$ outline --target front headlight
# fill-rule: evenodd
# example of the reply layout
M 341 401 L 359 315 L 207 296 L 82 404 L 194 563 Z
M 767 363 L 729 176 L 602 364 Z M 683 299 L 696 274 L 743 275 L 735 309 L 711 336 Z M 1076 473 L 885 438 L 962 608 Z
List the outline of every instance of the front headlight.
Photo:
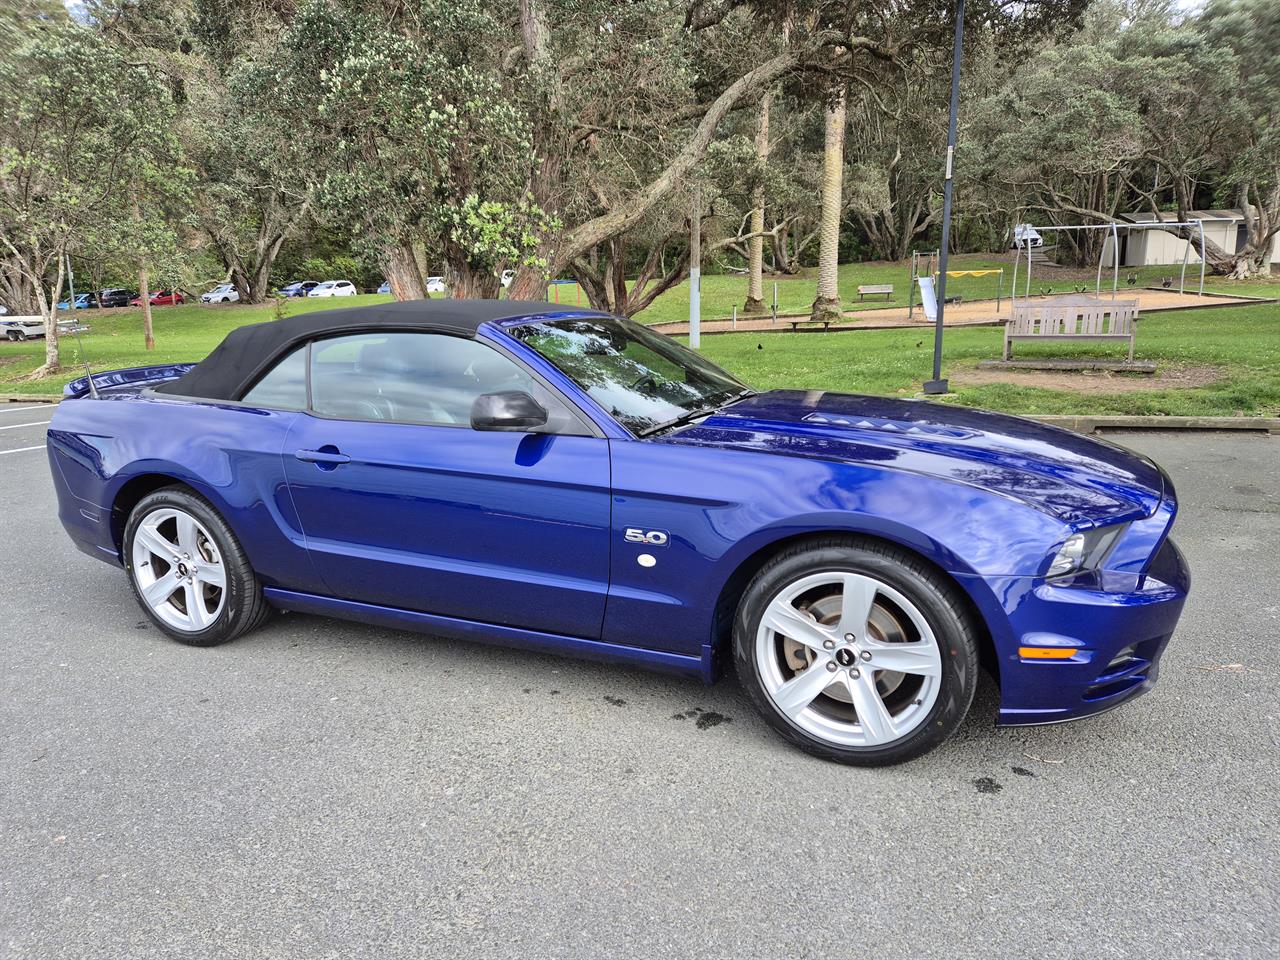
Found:
M 1071 573 L 1080 569 L 1083 563 L 1085 547 L 1085 536 L 1081 533 L 1075 533 L 1068 538 L 1055 556 L 1046 574 L 1047 577 L 1056 577 Z
M 1046 578 L 1056 578 L 1098 568 L 1129 524 L 1116 524 L 1073 534 L 1067 538 L 1054 556 L 1046 573 Z

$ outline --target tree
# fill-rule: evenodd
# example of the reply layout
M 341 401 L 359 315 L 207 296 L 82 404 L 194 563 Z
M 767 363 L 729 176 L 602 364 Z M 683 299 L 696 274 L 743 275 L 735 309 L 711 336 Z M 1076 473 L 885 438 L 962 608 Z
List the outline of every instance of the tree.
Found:
M 826 321 L 839 320 L 842 311 L 838 285 L 838 262 L 840 230 L 843 208 L 844 143 L 846 130 L 847 89 L 843 84 L 831 92 L 826 110 L 823 161 L 822 204 L 817 293 L 811 308 L 811 319 Z
M 172 103 L 167 90 L 148 68 L 130 63 L 97 33 L 76 25 L 60 23 L 32 33 L 0 59 L 0 246 L 32 289 L 45 326 L 46 362 L 32 374 L 34 379 L 59 370 L 56 304 L 62 293 L 66 255 L 78 245 L 100 233 L 105 224 L 129 219 L 135 191 L 169 182 L 173 173 L 156 160 L 172 153 Z
M 308 180 L 306 165 L 292 160 L 293 146 L 298 141 L 297 130 L 281 130 L 277 125 L 260 121 L 260 115 L 241 110 L 234 100 L 213 95 L 197 99 L 186 129 L 188 149 L 198 174 L 193 215 L 234 284 L 242 302 L 261 303 L 270 291 L 272 269 L 284 241 L 309 219 L 313 186 Z
M 1195 31 L 1215 49 L 1231 51 L 1235 68 L 1231 93 L 1240 119 L 1225 139 L 1226 161 L 1219 192 L 1233 198 L 1245 216 L 1245 242 L 1230 264 L 1232 275 L 1240 278 L 1270 274 L 1274 239 L 1280 231 L 1280 109 L 1273 92 L 1280 87 L 1280 7 L 1269 0 L 1213 0 L 1195 24 Z
M 1280 79 L 1280 58 L 1273 53 L 1280 40 L 1280 15 L 1273 4 L 1251 0 L 1218 0 L 1197 20 L 1176 22 L 1167 8 L 1159 7 L 1134 15 L 1124 5 L 1101 5 L 1079 37 L 1044 51 L 1031 68 L 1015 77 L 977 109 L 982 118 L 971 136 L 984 175 L 1018 190 L 1025 205 L 1044 212 L 1054 222 L 1127 222 L 1122 215 L 1136 209 L 1185 222 L 1200 205 L 1237 205 L 1246 215 L 1245 244 L 1231 253 L 1209 240 L 1203 243 L 1195 227 L 1170 227 L 1168 231 L 1190 242 L 1212 271 L 1241 278 L 1268 270 L 1269 251 L 1280 224 L 1280 111 L 1265 90 Z M 1080 262 L 1096 262 L 1104 238 L 1068 238 Z
M 534 255 L 540 234 L 553 224 L 526 191 L 526 172 L 531 161 L 527 121 L 510 89 L 505 89 L 491 51 L 500 50 L 507 27 L 493 7 L 479 0 L 425 0 L 411 9 L 397 3 L 311 2 L 303 5 L 280 34 L 270 55 L 237 62 L 231 81 L 253 122 L 286 131 L 305 130 L 293 160 L 296 174 L 314 177 L 317 209 L 369 248 L 379 249 L 399 296 L 425 297 L 422 253 L 427 250 L 443 259 L 454 296 L 496 296 L 503 264 L 522 264 Z
M 763 261 L 766 190 L 762 172 L 752 191 L 752 207 L 750 217 L 750 233 L 748 263 L 748 290 L 744 308 L 745 313 L 760 313 L 764 311 L 763 288 Z M 770 117 L 773 93 L 767 91 L 760 100 L 758 126 L 754 142 L 755 160 L 758 166 L 767 169 L 771 147 L 770 134 Z

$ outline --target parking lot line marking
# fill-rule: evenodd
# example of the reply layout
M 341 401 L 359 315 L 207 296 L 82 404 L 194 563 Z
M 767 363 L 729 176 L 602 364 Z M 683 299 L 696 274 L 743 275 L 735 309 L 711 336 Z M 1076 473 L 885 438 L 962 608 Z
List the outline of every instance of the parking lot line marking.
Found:
M 0 426 L 0 430 L 15 429 L 38 425 L 46 425 L 50 423 L 50 419 L 45 421 L 38 421 Z
M 46 444 L 40 444 L 40 445 L 4 451 L 0 451 L 0 455 L 5 455 L 31 451 L 45 449 Z
M 0 403 L 0 413 L 4 413 L 24 411 L 39 409 L 49 410 L 55 405 L 50 403 L 39 404 L 24 406 L 10 407 Z

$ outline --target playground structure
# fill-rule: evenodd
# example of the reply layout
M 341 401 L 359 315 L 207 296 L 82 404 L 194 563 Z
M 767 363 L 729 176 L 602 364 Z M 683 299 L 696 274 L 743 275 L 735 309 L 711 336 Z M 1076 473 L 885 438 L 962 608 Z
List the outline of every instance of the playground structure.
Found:
M 909 287 L 908 319 L 914 319 L 915 297 L 915 289 L 923 276 L 931 278 L 935 287 L 939 276 L 938 265 L 940 257 L 940 250 L 913 251 L 911 257 Z M 996 302 L 996 311 L 1000 310 L 1004 296 L 1004 281 L 1005 271 L 1003 267 L 995 268 L 947 271 L 947 278 L 979 277 L 999 275 Z M 958 303 L 960 299 L 958 296 L 950 296 L 947 303 Z M 922 264 L 927 264 L 925 274 L 920 269 Z
M 1117 223 L 1053 226 L 1033 226 L 1033 232 L 1038 233 L 1102 230 L 1110 233 L 1110 250 L 1112 258 L 1113 278 L 1112 301 L 1118 298 L 1120 262 L 1120 230 L 1124 229 L 1127 235 L 1134 230 L 1167 230 L 1172 227 L 1193 227 L 1198 228 L 1202 251 L 1205 237 L 1203 220 L 1198 219 L 1187 221 L 1122 224 Z M 1013 301 L 1016 305 L 1018 294 L 1018 272 L 1024 249 L 1026 253 L 1026 273 L 1023 300 L 1030 298 L 1033 257 L 1031 244 L 1029 240 L 1015 242 L 1015 255 L 1011 288 Z M 1097 267 L 1095 287 L 1095 296 L 1102 298 L 1102 275 L 1108 252 L 1108 244 L 1104 242 Z M 1185 276 L 1192 244 L 1188 242 L 1184 246 L 1178 291 L 1179 295 L 1185 295 Z M 1205 260 L 1201 255 L 1198 295 L 1204 296 Z

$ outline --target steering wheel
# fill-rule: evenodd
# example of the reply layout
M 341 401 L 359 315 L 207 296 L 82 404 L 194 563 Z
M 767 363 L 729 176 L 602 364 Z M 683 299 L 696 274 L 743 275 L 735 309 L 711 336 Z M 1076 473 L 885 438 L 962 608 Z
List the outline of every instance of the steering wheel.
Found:
M 652 388 L 656 389 L 659 385 L 657 381 L 654 371 L 647 371 L 629 385 L 627 389 L 634 389 L 638 388 L 643 384 L 648 382 Z

